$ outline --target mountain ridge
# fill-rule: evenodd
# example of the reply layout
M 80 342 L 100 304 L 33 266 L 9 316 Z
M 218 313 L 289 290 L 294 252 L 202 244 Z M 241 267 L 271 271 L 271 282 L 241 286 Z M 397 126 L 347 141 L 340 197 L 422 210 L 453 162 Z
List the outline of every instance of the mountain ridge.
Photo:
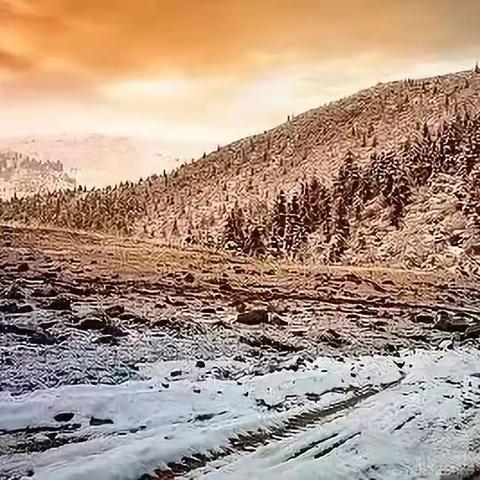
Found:
M 233 242 L 239 250 L 257 254 L 258 249 L 251 246 L 256 242 L 262 253 L 293 254 L 329 262 L 403 262 L 405 256 L 394 248 L 391 253 L 373 254 L 356 254 L 362 241 L 377 252 L 383 252 L 382 237 L 391 235 L 392 209 L 402 210 L 394 226 L 394 232 L 411 231 L 410 218 L 417 201 L 427 188 L 436 190 L 438 182 L 455 183 L 460 190 L 477 163 L 476 149 L 472 168 L 462 174 L 453 169 L 461 167 L 466 145 L 477 131 L 478 113 L 480 109 L 480 71 L 475 70 L 422 79 L 399 81 L 381 84 L 291 118 L 286 122 L 261 134 L 243 138 L 163 176 L 154 175 L 136 184 L 129 182 L 95 191 L 45 197 L 2 206 L 2 220 L 29 220 L 25 212 L 35 212 L 34 203 L 40 206 L 40 219 L 43 224 L 153 236 L 167 242 L 183 240 L 214 245 L 227 244 L 237 226 L 231 218 L 240 212 L 244 238 Z M 378 191 L 374 197 L 356 191 L 357 184 L 349 194 L 363 197 L 359 219 L 351 211 L 335 214 L 333 201 L 328 215 L 347 216 L 348 237 L 339 254 L 332 254 L 332 240 L 338 233 L 332 232 L 319 240 L 317 228 L 302 226 L 301 247 L 285 251 L 286 239 L 282 239 L 283 248 L 272 247 L 275 211 L 284 194 L 287 213 L 280 213 L 291 220 L 295 195 L 299 210 L 307 207 L 302 197 L 314 181 L 349 203 L 342 189 L 353 168 L 361 176 L 370 175 L 367 184 L 375 177 Z M 379 179 L 382 175 L 369 171 L 375 166 L 380 172 L 389 170 L 389 164 L 401 164 L 401 158 L 416 155 L 412 146 L 422 149 L 431 148 L 435 153 L 430 161 L 432 171 L 422 184 L 401 182 L 401 168 L 391 174 L 396 180 Z M 454 138 L 448 141 L 458 150 L 454 155 L 444 151 L 444 135 Z M 455 156 L 454 167 L 441 166 L 448 155 Z M 386 195 L 383 182 L 393 182 L 395 188 Z M 402 196 L 398 184 L 409 190 L 405 200 L 396 201 Z M 420 266 L 427 266 L 431 260 L 420 255 Z M 465 239 L 471 240 L 477 233 L 470 229 Z M 328 252 L 325 258 L 315 253 L 315 249 Z M 368 222 L 362 217 L 376 209 Z M 426 149 L 421 155 L 426 158 L 431 154 Z M 374 236 L 367 231 L 372 228 L 378 231 Z M 463 130 L 456 139 L 455 130 Z

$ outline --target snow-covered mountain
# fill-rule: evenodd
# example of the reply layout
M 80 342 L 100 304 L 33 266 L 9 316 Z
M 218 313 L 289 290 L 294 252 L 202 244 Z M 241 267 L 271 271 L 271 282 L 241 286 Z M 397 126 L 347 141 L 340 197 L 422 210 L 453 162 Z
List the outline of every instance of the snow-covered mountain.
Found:
M 67 174 L 76 179 L 77 184 L 89 187 L 95 186 L 100 187 L 128 180 L 136 181 L 140 178 L 156 173 L 161 173 L 165 170 L 169 171 L 180 163 L 168 150 L 165 146 L 154 141 L 122 136 L 109 136 L 97 134 L 86 135 L 32 136 L 0 139 L 0 150 L 8 150 L 17 152 L 46 164 L 50 162 L 61 162 Z
M 38 193 L 46 193 L 54 190 L 75 188 L 76 182 L 74 177 L 65 172 L 64 165 L 59 161 L 42 161 L 16 151 L 10 150 L 0 150 L 0 198 L 8 199 L 14 196 L 21 197 Z

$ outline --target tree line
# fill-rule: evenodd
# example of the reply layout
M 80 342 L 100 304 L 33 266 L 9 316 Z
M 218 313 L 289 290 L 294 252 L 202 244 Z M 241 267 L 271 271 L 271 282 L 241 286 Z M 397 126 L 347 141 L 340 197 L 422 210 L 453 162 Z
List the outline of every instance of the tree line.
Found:
M 377 198 L 385 207 L 389 221 L 394 228 L 400 228 L 405 211 L 411 201 L 413 190 L 427 185 L 442 174 L 459 176 L 463 186 L 459 199 L 459 206 L 468 217 L 472 226 L 480 231 L 480 114 L 473 116 L 466 112 L 442 123 L 435 131 L 425 123 L 420 126 L 420 133 L 416 139 L 407 141 L 397 150 L 390 150 L 379 153 L 374 152 L 362 167 L 351 151 L 347 153 L 331 186 L 327 187 L 314 178 L 301 184 L 297 192 L 287 195 L 283 190 L 279 192 L 271 209 L 260 224 L 250 222 L 237 202 L 230 212 L 223 231 L 222 243 L 225 248 L 252 255 L 297 255 L 312 233 L 318 233 L 328 251 L 328 259 L 334 262 L 339 260 L 347 247 L 350 234 L 364 212 L 366 205 Z

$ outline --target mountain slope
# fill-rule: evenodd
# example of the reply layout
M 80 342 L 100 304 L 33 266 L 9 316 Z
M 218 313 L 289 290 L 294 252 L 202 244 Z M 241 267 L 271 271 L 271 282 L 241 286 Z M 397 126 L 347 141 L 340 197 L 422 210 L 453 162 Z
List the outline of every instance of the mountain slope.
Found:
M 170 170 L 178 165 L 177 160 L 172 155 L 168 153 L 169 149 L 166 145 L 151 141 L 125 136 L 111 136 L 96 134 L 89 135 L 65 135 L 53 136 L 31 135 L 26 137 L 0 138 L 0 149 L 18 152 L 43 162 L 61 161 L 67 173 L 77 178 L 77 183 L 88 187 L 102 187 L 128 179 L 135 181 L 141 177 L 145 177 L 159 170 Z
M 0 151 L 0 198 L 8 199 L 14 196 L 20 197 L 42 193 L 46 193 L 55 190 L 75 188 L 76 184 L 75 179 L 65 172 L 63 164 L 57 161 L 40 161 L 22 154 L 18 152 L 9 150 L 5 151 Z
M 480 149 L 480 71 L 476 70 L 420 80 L 409 80 L 377 85 L 352 96 L 302 114 L 267 132 L 235 142 L 163 177 L 153 176 L 138 184 L 127 183 L 113 188 L 73 194 L 58 194 L 2 206 L 2 219 L 29 221 L 32 216 L 43 223 L 72 228 L 110 230 L 148 235 L 169 241 L 176 238 L 209 243 L 228 243 L 248 253 L 268 252 L 276 254 L 284 253 L 331 262 L 404 264 L 418 266 L 463 264 L 463 255 L 476 241 L 476 167 Z M 302 220 L 306 215 L 311 217 L 308 225 Z

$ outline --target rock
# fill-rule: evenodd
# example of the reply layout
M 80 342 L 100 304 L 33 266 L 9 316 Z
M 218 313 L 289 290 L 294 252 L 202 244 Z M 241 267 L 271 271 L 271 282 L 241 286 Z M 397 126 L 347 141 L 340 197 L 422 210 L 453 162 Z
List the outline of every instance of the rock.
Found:
M 453 340 L 444 340 L 439 344 L 439 348 L 443 350 L 447 350 L 452 349 L 454 345 L 452 341 Z
M 113 424 L 114 422 L 110 419 L 103 419 L 97 418 L 92 416 L 90 419 L 90 423 L 89 421 L 90 426 L 99 426 L 107 424 Z
M 465 331 L 463 337 L 465 339 L 470 339 L 479 338 L 480 336 L 480 323 L 468 327 Z
M 195 280 L 195 276 L 190 272 L 188 272 L 184 277 L 184 281 L 189 283 L 193 283 Z
M 46 330 L 50 329 L 52 327 L 58 323 L 57 320 L 48 320 L 50 321 L 46 321 L 39 323 L 39 327 Z
M 163 328 L 171 324 L 171 322 L 170 320 L 165 318 L 160 318 L 162 319 L 157 320 L 150 325 L 155 328 Z
M 167 296 L 166 298 L 166 302 L 173 306 L 179 307 L 186 306 L 186 302 L 182 300 L 174 298 Z
M 463 333 L 470 326 L 470 322 L 463 318 L 454 317 L 447 312 L 443 311 L 438 312 L 434 326 L 435 329 L 453 333 L 459 332 Z
M 17 308 L 17 312 L 18 314 L 29 313 L 33 311 L 33 307 L 31 305 L 27 304 L 22 304 L 24 305 L 19 305 Z
M 125 308 L 121 305 L 114 305 L 105 309 L 105 311 L 106 314 L 111 317 L 117 317 L 120 315 L 124 314 L 125 310 Z
M 49 310 L 64 311 L 71 311 L 71 300 L 67 297 L 63 296 L 59 296 L 53 300 L 52 301 L 46 308 Z
M 127 335 L 128 334 L 119 327 L 115 325 L 109 324 L 108 324 L 103 328 L 102 332 L 107 335 L 110 335 L 114 337 L 122 337 Z
M 15 302 L 3 302 L 0 306 L 0 313 L 11 314 L 16 314 L 29 313 L 33 311 L 33 307 L 29 304 L 19 305 Z
M 258 325 L 264 323 L 269 323 L 269 314 L 268 310 L 264 309 L 254 309 L 247 312 L 242 313 L 238 313 L 236 321 L 243 324 L 248 325 Z
M 145 319 L 142 317 L 134 313 L 130 312 L 125 312 L 120 314 L 116 317 L 120 320 L 125 321 L 132 321 L 136 323 L 145 323 Z
M 72 294 L 80 296 L 87 296 L 91 295 L 95 292 L 93 288 L 86 286 L 69 285 L 68 287 L 68 291 Z
M 298 371 L 300 367 L 302 367 L 306 365 L 306 363 L 305 359 L 298 355 L 295 355 L 295 356 L 287 361 L 284 368 L 288 370 L 294 371 Z
M 201 313 L 208 314 L 215 314 L 216 312 L 216 308 L 214 307 L 204 307 L 201 309 Z
M 25 294 L 21 288 L 14 282 L 10 286 L 6 287 L 0 295 L 2 297 L 11 300 L 24 300 L 25 298 Z
M 58 274 L 56 272 L 48 271 L 42 274 L 44 278 L 45 278 L 49 279 L 54 280 L 58 278 Z
M 335 330 L 331 328 L 328 328 L 322 336 L 322 339 L 328 344 L 332 346 L 337 348 L 347 343 L 348 343 L 347 339 L 342 337 L 340 333 Z
M 58 422 L 62 422 L 62 423 L 71 421 L 74 417 L 75 414 L 70 412 L 63 412 L 65 413 L 60 413 L 54 416 L 54 420 Z
M 17 271 L 21 273 L 24 272 L 26 272 L 30 270 L 29 264 L 25 262 L 21 263 L 20 263 L 17 268 Z
M 29 335 L 29 342 L 34 344 L 41 345 L 51 345 L 55 343 L 55 342 L 54 338 L 45 332 L 36 330 Z
M 111 335 L 103 335 L 99 337 L 94 341 L 95 344 L 114 345 L 118 345 L 118 341 L 117 338 Z
M 272 323 L 274 325 L 280 326 L 284 326 L 288 325 L 288 321 L 286 320 L 278 314 L 277 313 L 273 313 L 270 317 L 270 323 Z
M 54 343 L 53 338 L 43 331 L 35 329 L 35 328 L 28 325 L 24 325 L 0 324 L 0 333 L 8 333 L 21 336 L 25 336 L 29 337 L 28 339 L 31 343 L 45 345 Z
M 59 293 L 54 287 L 50 286 L 47 286 L 43 287 L 37 288 L 33 291 L 32 295 L 35 297 L 56 297 L 60 294 Z
M 16 314 L 18 310 L 18 305 L 14 302 L 4 302 L 0 304 L 0 313 L 12 314 Z
M 198 360 L 196 363 L 196 367 L 199 368 L 205 368 L 205 366 L 206 366 L 204 361 L 202 360 Z
M 100 318 L 92 317 L 93 318 L 88 318 L 81 320 L 79 324 L 76 325 L 77 328 L 81 330 L 100 330 L 104 329 L 107 325 L 106 321 L 105 320 Z
M 180 370 L 175 370 L 173 371 L 172 371 L 170 375 L 172 376 L 170 377 L 176 377 L 181 376 L 183 372 Z
M 420 312 L 422 313 L 418 313 L 413 316 L 413 321 L 419 323 L 428 323 L 426 324 L 432 323 L 435 321 L 435 317 L 432 313 L 426 312 Z

